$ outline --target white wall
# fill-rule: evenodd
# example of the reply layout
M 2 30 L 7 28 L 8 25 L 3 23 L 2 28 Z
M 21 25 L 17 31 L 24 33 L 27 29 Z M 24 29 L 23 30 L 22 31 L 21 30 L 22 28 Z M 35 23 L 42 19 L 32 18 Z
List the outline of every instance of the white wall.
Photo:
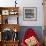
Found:
M 24 0 L 22 4 L 21 2 L 21 6 L 23 6 L 20 8 L 21 12 L 20 19 L 21 20 L 20 23 L 22 26 L 26 26 L 24 25 L 29 26 L 43 26 L 43 11 L 42 0 L 34 0 L 36 1 L 32 0 L 25 0 L 25 2 Z M 37 21 L 24 21 L 23 18 L 23 8 L 22 7 L 36 7 L 37 9 Z M 21 11 L 21 9 L 22 9 L 22 10 Z
M 19 11 L 20 14 L 18 15 L 20 15 L 19 20 L 19 24 L 22 26 L 43 26 L 44 23 L 43 22 L 44 19 L 43 12 L 42 0 L 17 0 L 17 4 L 18 2 L 17 6 L 21 8 L 19 8 L 20 13 Z M 23 18 L 23 7 L 36 7 L 37 9 L 37 21 L 24 21 Z M 10 1 L 6 0 L 0 0 L 0 6 L 2 7 L 6 6 L 5 7 L 9 6 L 7 7 L 11 6 L 15 6 L 15 5 L 14 1 L 16 0 L 8 0 Z

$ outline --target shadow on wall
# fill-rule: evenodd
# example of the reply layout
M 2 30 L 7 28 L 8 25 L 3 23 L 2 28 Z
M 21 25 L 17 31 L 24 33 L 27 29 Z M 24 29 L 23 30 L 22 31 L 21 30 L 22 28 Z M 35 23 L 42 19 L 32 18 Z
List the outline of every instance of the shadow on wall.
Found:
M 32 28 L 37 34 L 37 36 L 40 42 L 42 43 L 43 42 L 43 38 L 42 34 L 43 36 L 42 31 L 42 26 L 21 26 L 20 28 L 19 35 L 20 43 L 22 39 L 25 32 L 28 28 Z

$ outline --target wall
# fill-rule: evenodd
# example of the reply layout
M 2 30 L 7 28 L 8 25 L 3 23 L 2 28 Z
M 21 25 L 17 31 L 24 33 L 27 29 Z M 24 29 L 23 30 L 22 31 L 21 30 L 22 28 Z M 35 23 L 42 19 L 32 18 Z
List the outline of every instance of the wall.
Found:
M 19 7 L 19 12 L 20 10 L 19 14 L 20 12 L 19 16 L 20 14 L 19 21 L 20 26 L 43 26 L 44 22 L 42 21 L 44 20 L 43 11 L 42 0 L 34 0 L 36 1 L 32 0 L 19 0 L 21 1 L 17 0 L 17 4 L 18 2 L 17 6 Z M 23 7 L 36 7 L 37 9 L 37 21 L 24 21 L 23 18 Z M 0 0 L 0 6 L 2 7 L 6 6 L 5 7 L 15 6 L 15 5 L 14 1 L 16 0 L 8 0 L 10 1 L 6 0 Z
M 20 9 L 21 11 L 20 12 L 22 13 L 20 14 L 20 18 L 19 18 L 21 21 L 20 21 L 20 24 L 21 26 L 43 26 L 44 23 L 43 23 L 43 18 L 44 16 L 43 16 L 43 6 L 42 6 L 42 0 L 35 0 L 35 1 L 34 0 L 26 1 L 26 0 L 21 3 L 21 8 Z M 23 7 L 36 7 L 37 8 L 37 21 L 25 21 L 23 20 Z M 22 10 L 21 9 L 22 9 Z

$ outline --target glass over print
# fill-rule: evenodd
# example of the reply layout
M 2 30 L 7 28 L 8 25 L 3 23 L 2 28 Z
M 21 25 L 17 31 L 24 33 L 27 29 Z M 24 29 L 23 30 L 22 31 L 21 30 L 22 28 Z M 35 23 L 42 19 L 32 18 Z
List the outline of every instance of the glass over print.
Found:
M 37 16 L 37 8 L 35 7 L 24 7 L 23 10 L 23 14 L 24 18 L 23 16 L 24 20 L 36 20 Z

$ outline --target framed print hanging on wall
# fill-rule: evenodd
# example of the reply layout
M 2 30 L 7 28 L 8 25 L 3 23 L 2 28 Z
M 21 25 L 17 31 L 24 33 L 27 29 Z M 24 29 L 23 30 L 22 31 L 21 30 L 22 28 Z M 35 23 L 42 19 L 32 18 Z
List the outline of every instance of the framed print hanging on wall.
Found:
M 35 7 L 23 7 L 23 19 L 25 20 L 29 20 L 33 21 L 37 20 L 37 8 Z

